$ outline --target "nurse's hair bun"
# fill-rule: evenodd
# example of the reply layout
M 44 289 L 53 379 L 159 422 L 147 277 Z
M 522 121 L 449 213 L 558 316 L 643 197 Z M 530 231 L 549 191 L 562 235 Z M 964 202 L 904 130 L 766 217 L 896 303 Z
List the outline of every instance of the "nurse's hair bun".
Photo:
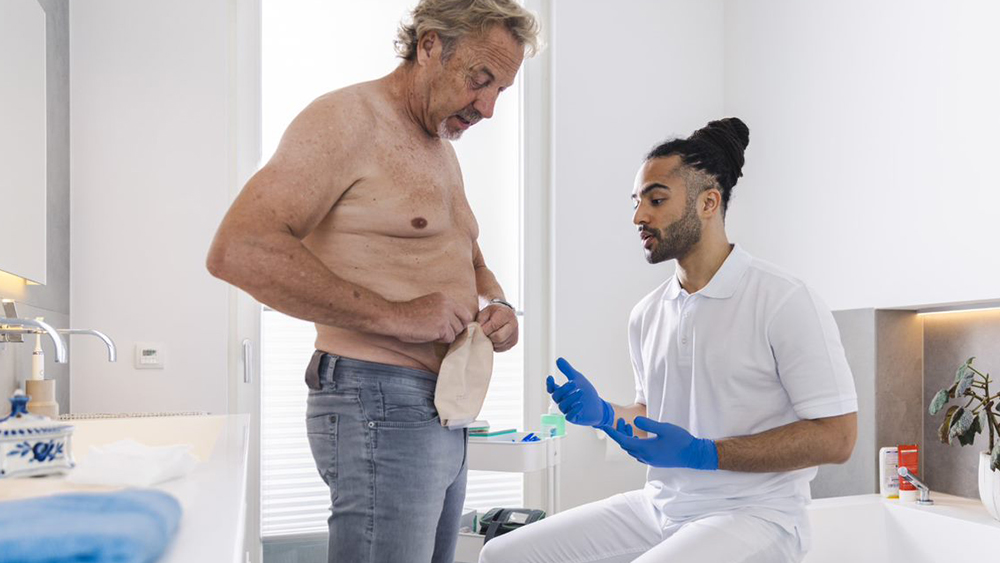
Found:
M 742 168 L 745 162 L 744 153 L 749 143 L 749 129 L 743 121 L 735 117 L 728 117 L 723 119 L 709 122 L 706 126 L 696 131 L 688 139 L 674 139 L 658 145 L 647 155 L 646 160 L 678 155 L 686 165 L 706 173 L 714 177 L 723 196 L 723 209 L 727 209 L 732 189 L 742 175 Z

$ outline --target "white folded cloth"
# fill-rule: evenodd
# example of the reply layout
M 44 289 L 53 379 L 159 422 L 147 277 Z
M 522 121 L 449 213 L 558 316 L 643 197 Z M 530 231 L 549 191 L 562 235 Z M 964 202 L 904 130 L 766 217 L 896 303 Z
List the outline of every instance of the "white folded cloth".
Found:
M 68 474 L 67 481 L 79 484 L 142 487 L 148 487 L 189 474 L 199 462 L 191 453 L 192 445 L 186 444 L 154 447 L 126 439 L 98 447 L 92 446 L 86 457 L 79 461 L 75 469 Z

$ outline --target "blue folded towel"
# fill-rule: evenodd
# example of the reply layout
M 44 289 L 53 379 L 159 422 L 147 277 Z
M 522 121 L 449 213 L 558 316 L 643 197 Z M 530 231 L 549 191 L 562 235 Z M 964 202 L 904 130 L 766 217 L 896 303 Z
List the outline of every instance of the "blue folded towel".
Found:
M 176 532 L 182 509 L 174 497 L 155 490 L 127 490 L 121 492 L 97 494 L 68 494 L 24 500 L 0 502 L 0 563 L 60 563 L 77 562 L 100 563 L 152 563 L 162 555 Z

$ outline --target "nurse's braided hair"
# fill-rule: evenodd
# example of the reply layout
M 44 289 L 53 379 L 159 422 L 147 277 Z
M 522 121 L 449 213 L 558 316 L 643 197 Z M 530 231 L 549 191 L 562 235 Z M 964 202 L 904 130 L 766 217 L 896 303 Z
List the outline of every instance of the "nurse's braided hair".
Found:
M 744 163 L 744 152 L 749 143 L 749 129 L 739 118 L 731 117 L 711 122 L 685 139 L 674 139 L 658 145 L 646 156 L 646 160 L 678 155 L 687 166 L 706 173 L 716 180 L 722 196 L 723 212 L 727 209 L 732 190 L 741 174 Z

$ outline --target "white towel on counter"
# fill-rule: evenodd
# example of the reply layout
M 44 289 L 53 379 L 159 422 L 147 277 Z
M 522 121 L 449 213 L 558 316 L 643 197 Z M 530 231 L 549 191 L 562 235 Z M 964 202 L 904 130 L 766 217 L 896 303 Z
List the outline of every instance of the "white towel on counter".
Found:
M 67 476 L 68 481 L 78 484 L 141 487 L 148 487 L 187 475 L 194 469 L 198 462 L 197 458 L 191 453 L 192 446 L 188 444 L 152 447 L 127 439 L 100 446 L 93 446 L 88 453 Z

